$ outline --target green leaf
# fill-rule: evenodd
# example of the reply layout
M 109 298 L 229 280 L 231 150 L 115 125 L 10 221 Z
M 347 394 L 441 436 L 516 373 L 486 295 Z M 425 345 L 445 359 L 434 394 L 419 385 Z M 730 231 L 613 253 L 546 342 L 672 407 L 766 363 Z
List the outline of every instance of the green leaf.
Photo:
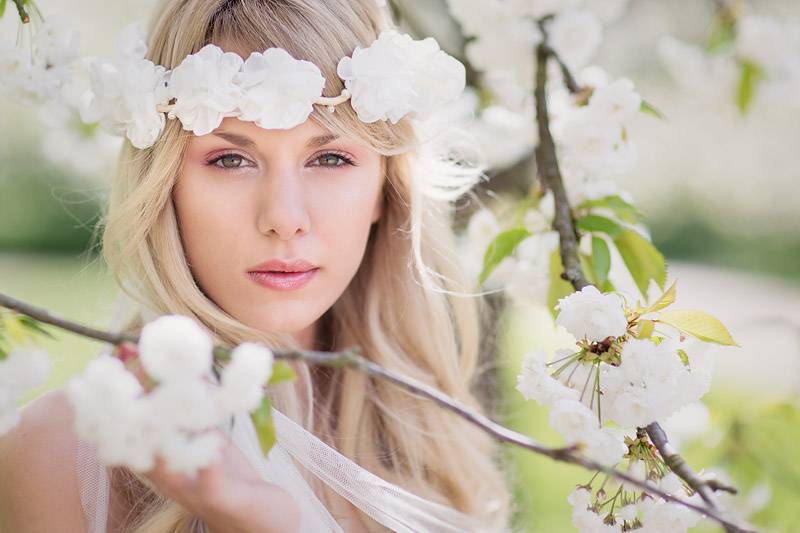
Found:
M 489 276 L 502 260 L 509 256 L 514 250 L 518 244 L 532 234 L 526 228 L 515 228 L 499 233 L 488 247 L 484 255 L 483 269 L 479 277 L 479 284 L 484 283 Z
M 653 333 L 655 324 L 652 320 L 648 320 L 639 320 L 638 324 L 639 328 L 635 336 L 640 339 L 646 339 L 650 337 Z
M 637 232 L 632 230 L 627 230 L 614 239 L 614 243 L 619 251 L 638 288 L 643 296 L 647 298 L 647 290 L 650 279 L 655 280 L 659 287 L 663 288 L 666 281 L 666 265 L 664 257 L 651 243 Z
M 735 32 L 733 27 L 729 22 L 723 21 L 719 21 L 709 37 L 706 46 L 706 51 L 710 53 L 715 52 L 731 43 L 735 42 Z
M 622 220 L 628 222 L 635 222 L 642 217 L 637 209 L 618 195 L 610 195 L 598 199 L 590 200 L 586 200 L 576 207 L 579 209 L 590 209 L 594 207 L 605 208 L 610 210 L 618 217 Z
M 22 326 L 27 329 L 35 333 L 41 334 L 54 339 L 55 337 L 51 332 L 44 328 L 42 324 L 38 321 L 26 315 L 20 315 L 18 319 Z
M 612 237 L 616 237 L 622 234 L 625 230 L 620 224 L 606 217 L 598 215 L 589 214 L 577 220 L 576 225 L 579 229 L 588 232 L 602 232 Z
M 652 312 L 658 311 L 667 307 L 676 301 L 676 282 L 674 282 L 652 305 L 642 310 L 642 314 Z
M 5 349 L 1 346 L 0 347 L 0 361 L 1 361 L 7 358 L 8 354 Z
M 752 101 L 755 92 L 756 84 L 761 77 L 761 70 L 756 64 L 746 61 L 740 61 L 740 76 L 737 88 L 736 102 L 739 109 L 742 114 L 746 113 Z
M 579 259 L 581 264 L 581 268 L 586 278 L 590 283 L 594 285 L 599 285 L 594 275 L 594 270 L 592 256 L 580 253 L 579 254 Z
M 685 350 L 681 349 L 677 349 L 677 354 L 684 365 L 684 366 L 688 367 L 689 366 L 689 362 L 688 355 Z
M 272 447 L 276 439 L 275 429 L 271 411 L 271 401 L 265 396 L 262 400 L 261 404 L 256 410 L 251 413 L 251 418 L 254 424 L 262 451 L 265 456 Z
M 557 247 L 551 254 L 549 263 L 550 271 L 550 283 L 548 289 L 548 296 L 547 301 L 549 310 L 554 318 L 558 315 L 555 306 L 561 298 L 565 297 L 575 291 L 572 284 L 560 277 L 564 269 L 561 261 L 559 249 Z
M 0 0 L 0 19 L 3 16 L 6 8 L 7 2 L 7 0 Z
M 272 368 L 272 373 L 268 381 L 269 386 L 288 381 L 294 381 L 297 377 L 295 372 L 291 366 L 285 361 L 275 361 Z
M 606 242 L 602 237 L 592 236 L 592 263 L 595 281 L 598 285 L 602 287 L 608 279 L 611 263 L 610 252 Z
M 703 341 L 732 346 L 739 346 L 732 338 L 726 327 L 716 318 L 702 311 L 696 310 L 674 310 L 672 311 L 666 311 L 660 315 L 658 321 L 675 327 L 686 334 L 693 336 Z
M 640 107 L 640 111 L 644 113 L 649 114 L 657 118 L 661 119 L 665 119 L 665 115 L 652 105 L 648 102 L 642 99 Z

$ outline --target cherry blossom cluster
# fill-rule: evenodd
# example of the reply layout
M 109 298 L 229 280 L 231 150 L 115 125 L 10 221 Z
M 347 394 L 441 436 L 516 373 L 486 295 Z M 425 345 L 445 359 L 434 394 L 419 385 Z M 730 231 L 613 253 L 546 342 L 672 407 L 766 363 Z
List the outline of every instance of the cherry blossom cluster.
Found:
M 105 354 L 90 362 L 85 371 L 68 382 L 65 389 L 75 412 L 77 435 L 97 446 L 99 458 L 106 464 L 127 466 L 138 471 L 152 469 L 158 454 L 171 470 L 192 474 L 218 457 L 225 423 L 235 414 L 254 410 L 261 404 L 264 387 L 272 374 L 273 354 L 267 347 L 256 343 L 243 343 L 232 350 L 230 360 L 217 379 L 212 371 L 213 351 L 212 338 L 193 319 L 180 315 L 165 315 L 146 324 L 141 332 L 137 359 L 146 375 L 140 377 L 117 357 Z
M 699 311 L 667 311 L 675 298 L 674 284 L 650 306 L 629 306 L 626 296 L 602 292 L 590 285 L 558 301 L 556 323 L 576 338 L 576 349 L 557 350 L 551 362 L 544 352 L 530 352 L 524 359 L 517 387 L 524 397 L 549 407 L 550 424 L 569 443 L 583 446 L 588 457 L 610 466 L 627 459 L 629 473 L 638 479 L 652 481 L 669 494 L 687 494 L 676 475 L 670 472 L 645 439 L 637 439 L 637 428 L 668 418 L 683 407 L 700 399 L 709 388 L 713 362 L 705 348 L 708 342 L 732 344 L 727 332 L 714 318 Z M 619 531 L 627 523 L 632 526 L 635 522 L 653 531 L 684 531 L 698 519 L 695 514 L 634 487 L 619 485 L 611 495 L 619 500 L 609 513 L 603 504 L 606 492 L 600 492 L 594 504 L 589 504 L 593 484 L 589 483 L 569 497 L 574 507 L 573 522 L 582 531 Z M 659 523 L 667 519 L 673 529 L 663 529 Z M 603 524 L 595 530 L 591 524 Z
M 72 78 L 72 69 L 79 56 L 79 35 L 64 24 L 55 16 L 43 23 L 34 36 L 29 50 L 21 47 L 5 45 L 0 46 L 0 89 L 27 105 L 39 105 L 50 101 L 63 99 L 63 92 L 68 86 Z

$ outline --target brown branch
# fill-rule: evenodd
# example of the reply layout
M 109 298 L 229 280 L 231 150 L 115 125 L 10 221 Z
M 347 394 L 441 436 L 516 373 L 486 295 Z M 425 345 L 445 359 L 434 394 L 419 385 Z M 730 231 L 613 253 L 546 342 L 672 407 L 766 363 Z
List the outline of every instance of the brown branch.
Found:
M 578 254 L 578 238 L 558 163 L 555 146 L 549 126 L 549 118 L 546 95 L 547 63 L 551 49 L 543 42 L 536 47 L 536 62 L 537 60 L 535 95 L 537 125 L 539 136 L 539 142 L 535 149 L 535 155 L 538 175 L 545 188 L 551 191 L 554 197 L 555 211 L 552 228 L 558 232 L 560 244 L 560 255 L 564 271 L 561 277 L 571 283 L 577 291 L 591 284 L 583 274 Z
M 22 23 L 26 24 L 30 22 L 30 17 L 25 7 L 25 0 L 13 0 L 18 12 L 19 17 Z
M 633 477 L 626 473 L 579 455 L 580 446 L 569 446 L 561 448 L 549 448 L 524 435 L 491 420 L 438 390 L 414 379 L 392 371 L 380 366 L 360 355 L 360 349 L 356 347 L 338 352 L 295 350 L 272 351 L 276 359 L 299 361 L 317 365 L 351 368 L 374 378 L 385 380 L 413 394 L 430 400 L 474 425 L 498 441 L 514 445 L 557 461 L 580 466 L 592 471 L 601 471 L 617 479 L 631 484 L 653 494 L 696 511 L 738 533 L 749 533 L 721 515 L 715 510 L 689 502 L 666 493 L 651 484 Z M 0 306 L 15 310 L 42 322 L 53 325 L 83 336 L 118 345 L 131 342 L 138 343 L 138 337 L 120 335 L 95 329 L 57 316 L 45 309 L 34 306 L 0 293 Z M 216 347 L 215 356 L 223 356 L 225 349 Z
M 555 204 L 553 226 L 559 235 L 560 255 L 564 271 L 560 277 L 570 282 L 577 292 L 591 284 L 585 276 L 578 253 L 578 238 L 572 215 L 572 211 L 559 167 L 555 144 L 550 131 L 546 92 L 548 59 L 553 58 L 558 62 L 568 89 L 574 93 L 577 86 L 574 78 L 567 67 L 547 44 L 547 33 L 543 19 L 538 22 L 543 38 L 536 50 L 536 73 L 535 96 L 537 126 L 539 134 L 539 143 L 535 149 L 538 174 L 544 186 L 552 192 Z M 701 478 L 690 468 L 686 462 L 669 444 L 666 434 L 657 421 L 647 426 L 647 434 L 660 453 L 666 464 L 694 490 L 699 493 L 709 507 L 718 511 L 719 507 L 714 496 L 714 489 L 736 491 L 731 487 L 722 488 L 718 483 L 711 484 Z M 743 531 L 738 526 L 726 521 L 717 521 L 729 532 Z
M 34 306 L 2 293 L 0 293 L 0 306 L 17 311 L 22 314 L 32 317 L 41 322 L 50 324 L 85 337 L 91 338 L 112 344 L 118 345 L 125 341 L 136 343 L 138 338 L 96 329 L 76 323 L 58 316 L 46 309 Z

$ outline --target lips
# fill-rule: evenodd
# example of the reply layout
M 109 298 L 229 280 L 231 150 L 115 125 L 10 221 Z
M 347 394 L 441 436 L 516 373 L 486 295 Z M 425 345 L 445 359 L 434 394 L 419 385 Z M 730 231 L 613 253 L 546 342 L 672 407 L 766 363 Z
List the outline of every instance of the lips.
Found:
M 266 261 L 249 269 L 248 272 L 306 272 L 317 268 L 317 266 L 303 259 L 297 259 L 285 261 L 277 259 Z
M 307 261 L 300 259 L 287 261 L 277 260 L 270 260 L 255 266 L 248 271 L 249 277 L 258 284 L 270 289 L 283 291 L 290 290 L 295 290 L 304 286 L 314 278 L 319 268 Z

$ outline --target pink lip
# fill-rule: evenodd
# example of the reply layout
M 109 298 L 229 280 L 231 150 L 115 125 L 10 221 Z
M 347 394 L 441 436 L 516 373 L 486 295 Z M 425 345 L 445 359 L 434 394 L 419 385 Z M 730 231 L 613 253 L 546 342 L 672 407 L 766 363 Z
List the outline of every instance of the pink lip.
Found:
M 300 288 L 307 284 L 316 274 L 319 268 L 314 269 L 302 272 L 248 272 L 248 274 L 257 284 L 276 290 L 295 290 Z
M 273 259 L 259 264 L 247 270 L 250 272 L 305 272 L 317 268 L 317 265 L 312 264 L 302 259 L 296 259 L 285 261 L 277 259 Z

